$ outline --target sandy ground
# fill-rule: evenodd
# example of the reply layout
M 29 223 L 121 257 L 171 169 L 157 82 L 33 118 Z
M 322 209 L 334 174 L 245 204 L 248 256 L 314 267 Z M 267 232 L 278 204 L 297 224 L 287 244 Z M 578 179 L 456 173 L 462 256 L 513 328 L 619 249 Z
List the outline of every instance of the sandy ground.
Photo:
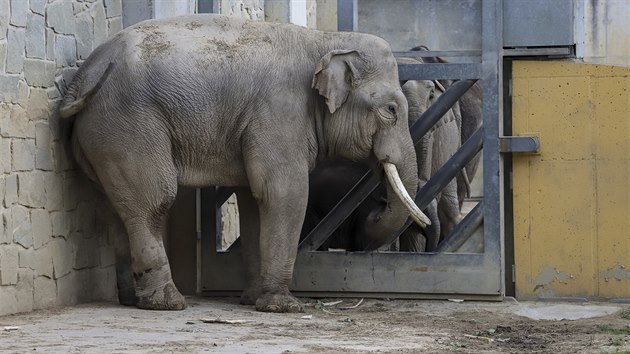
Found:
M 155 312 L 120 306 L 114 303 L 94 303 L 59 309 L 0 317 L 0 352 L 19 353 L 33 352 L 86 353 L 174 353 L 182 352 L 257 353 L 309 352 L 314 353 L 360 353 L 364 352 L 427 353 L 457 352 L 468 353 L 606 353 L 630 351 L 630 305 L 603 303 L 568 303 L 469 302 L 368 299 L 354 309 L 340 309 L 356 304 L 360 299 L 344 299 L 342 304 L 322 307 L 322 302 L 329 303 L 336 299 L 301 299 L 310 304 L 304 314 L 270 314 L 255 312 L 252 307 L 239 305 L 236 298 L 189 298 L 189 308 L 178 312 Z M 236 321 L 242 323 L 203 323 L 201 319 Z M 539 318 L 566 318 L 555 320 L 534 320 L 523 315 Z

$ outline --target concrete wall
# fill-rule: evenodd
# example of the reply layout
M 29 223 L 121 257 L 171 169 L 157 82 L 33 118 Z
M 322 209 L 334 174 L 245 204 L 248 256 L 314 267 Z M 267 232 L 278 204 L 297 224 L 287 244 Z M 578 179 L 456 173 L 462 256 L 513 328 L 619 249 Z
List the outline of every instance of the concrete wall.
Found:
M 98 44 L 122 28 L 121 0 L 0 0 L 0 315 L 99 299 L 115 298 L 114 239 L 123 233 L 121 224 L 92 184 L 76 169 L 67 151 L 56 111 L 56 107 L 66 86 L 80 64 Z
M 426 0 L 399 0 L 387 3 L 377 0 L 358 0 L 358 6 L 359 16 L 358 31 L 376 34 L 387 40 L 395 51 L 403 51 L 422 44 L 426 45 L 433 50 L 481 50 L 481 0 L 442 0 L 438 1 Z
M 579 3 L 578 16 L 582 16 L 583 25 L 582 34 L 577 39 L 584 44 L 578 47 L 578 57 L 583 57 L 585 62 L 627 66 L 630 66 L 630 5 L 627 0 L 603 0 L 587 1 L 581 0 Z

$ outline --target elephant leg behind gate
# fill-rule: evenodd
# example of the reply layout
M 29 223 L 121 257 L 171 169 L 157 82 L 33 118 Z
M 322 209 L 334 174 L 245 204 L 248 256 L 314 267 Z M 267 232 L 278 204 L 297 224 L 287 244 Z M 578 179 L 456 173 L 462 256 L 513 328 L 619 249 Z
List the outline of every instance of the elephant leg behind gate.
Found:
M 256 299 L 261 295 L 260 272 L 261 267 L 260 264 L 260 224 L 258 207 L 256 202 L 248 188 L 237 188 L 236 191 L 238 202 L 239 214 L 240 236 L 243 249 L 243 262 L 245 267 L 246 277 L 246 288 L 241 296 L 240 303 L 246 305 L 255 305 Z

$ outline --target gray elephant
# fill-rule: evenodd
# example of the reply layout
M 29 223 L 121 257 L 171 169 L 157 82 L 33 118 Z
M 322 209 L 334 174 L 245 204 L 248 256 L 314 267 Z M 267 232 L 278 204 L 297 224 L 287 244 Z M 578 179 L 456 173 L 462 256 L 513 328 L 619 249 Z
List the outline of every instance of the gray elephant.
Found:
M 414 206 L 408 194 L 417 190 L 415 155 L 407 124 L 407 103 L 399 85 L 396 61 L 387 42 L 375 36 L 356 33 L 325 33 L 290 25 L 255 22 L 214 15 L 196 15 L 169 19 L 146 21 L 124 30 L 96 49 L 78 70 L 61 103 L 60 116 L 67 119 L 74 116 L 72 143 L 75 159 L 89 178 L 100 185 L 124 223 L 128 234 L 138 308 L 172 310 L 185 308 L 185 300 L 174 285 L 162 241 L 163 223 L 175 198 L 178 185 L 198 187 L 214 185 L 238 187 L 247 287 L 240 300 L 243 304 L 255 304 L 257 310 L 272 312 L 302 311 L 301 303 L 288 291 L 308 197 L 308 173 L 321 161 L 336 155 L 352 160 L 369 160 L 377 168 L 385 168 L 395 185 L 388 187 L 390 209 L 384 210 L 378 217 L 401 226 L 410 215 L 403 209 L 411 207 L 414 220 L 422 224 L 430 221 Z
M 416 151 L 419 183 L 421 187 L 434 174 L 481 125 L 481 91 L 479 85 L 474 85 L 438 122 L 415 146 Z M 440 239 L 445 237 L 461 219 L 461 207 L 470 190 L 470 181 L 478 166 L 478 156 L 459 173 L 457 178 L 449 182 L 425 211 L 431 221 L 431 225 L 423 230 L 412 226 L 401 235 L 397 249 L 410 252 L 432 251 L 437 245 Z M 304 238 L 365 173 L 367 167 L 359 163 L 339 159 L 321 165 L 311 174 L 309 206 L 302 235 Z M 378 248 L 397 230 L 397 226 L 377 221 L 380 227 L 377 233 L 373 231 L 376 223 L 371 215 L 386 208 L 386 191 L 381 188 L 373 192 L 338 230 L 323 244 L 321 248 L 338 248 L 355 251 Z M 402 87 L 409 105 L 409 125 L 414 123 L 451 83 L 450 81 L 415 80 L 405 82 Z M 440 58 L 429 57 L 421 59 L 399 58 L 399 63 L 412 64 L 420 64 L 424 62 L 446 62 Z M 411 50 L 427 50 L 426 47 L 418 47 Z

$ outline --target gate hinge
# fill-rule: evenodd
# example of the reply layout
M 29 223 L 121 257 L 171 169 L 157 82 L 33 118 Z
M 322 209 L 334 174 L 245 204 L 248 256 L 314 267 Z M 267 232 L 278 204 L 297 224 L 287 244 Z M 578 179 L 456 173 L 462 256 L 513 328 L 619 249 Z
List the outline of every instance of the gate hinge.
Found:
M 533 153 L 537 152 L 540 146 L 540 141 L 538 137 L 534 136 L 503 136 L 499 138 L 499 151 L 502 153 Z

